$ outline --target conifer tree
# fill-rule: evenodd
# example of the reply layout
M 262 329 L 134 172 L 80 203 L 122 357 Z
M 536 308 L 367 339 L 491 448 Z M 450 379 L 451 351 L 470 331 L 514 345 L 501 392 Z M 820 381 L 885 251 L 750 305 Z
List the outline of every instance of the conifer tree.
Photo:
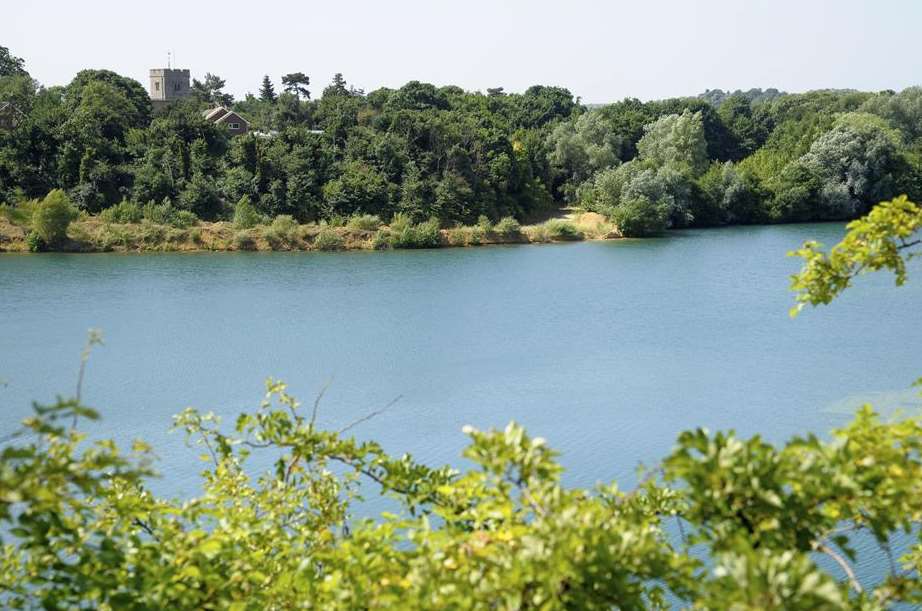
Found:
M 277 98 L 273 85 L 268 75 L 264 75 L 260 89 L 260 100 L 267 102 L 274 102 Z

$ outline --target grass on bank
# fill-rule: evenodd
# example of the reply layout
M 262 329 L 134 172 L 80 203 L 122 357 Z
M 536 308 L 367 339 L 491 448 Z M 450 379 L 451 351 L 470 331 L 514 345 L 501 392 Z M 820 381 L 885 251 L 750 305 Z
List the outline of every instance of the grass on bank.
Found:
M 140 205 L 126 201 L 95 215 L 74 211 L 57 213 L 71 216 L 53 245 L 38 238 L 37 227 L 45 200 L 31 200 L 15 205 L 0 205 L 0 251 L 52 250 L 69 252 L 144 251 L 273 251 L 312 250 L 321 251 L 463 247 L 494 244 L 557 242 L 618 237 L 615 227 L 601 215 L 579 211 L 570 211 L 565 218 L 557 218 L 541 223 L 523 226 L 514 218 L 508 216 L 495 223 L 482 216 L 475 225 L 442 228 L 435 219 L 414 224 L 408 216 L 397 214 L 387 224 L 378 216 L 366 214 L 301 225 L 291 216 L 281 215 L 271 219 L 257 213 L 247 200 L 237 204 L 232 221 L 204 222 L 188 211 L 176 209 L 168 203 Z

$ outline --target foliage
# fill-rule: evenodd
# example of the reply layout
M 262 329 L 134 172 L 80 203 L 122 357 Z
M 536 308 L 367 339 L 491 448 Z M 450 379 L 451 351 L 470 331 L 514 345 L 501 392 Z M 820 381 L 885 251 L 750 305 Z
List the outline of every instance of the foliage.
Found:
M 902 196 L 891 201 L 881 203 L 874 207 L 868 215 L 847 225 L 848 232 L 843 240 L 824 254 L 820 249 L 820 244 L 813 241 L 806 242 L 803 247 L 790 254 L 803 258 L 805 262 L 803 270 L 792 279 L 792 288 L 798 292 L 796 305 L 791 314 L 796 314 L 806 305 L 827 304 L 849 286 L 854 277 L 865 272 L 887 269 L 894 273 L 897 285 L 902 285 L 907 279 L 906 261 L 920 255 L 919 250 L 914 248 L 922 242 L 916 235 L 922 227 L 922 208 Z
M 508 216 L 502 218 L 494 227 L 494 231 L 498 234 L 505 237 L 514 237 L 520 235 L 521 231 L 521 225 L 514 217 Z
M 583 239 L 583 235 L 579 230 L 572 222 L 560 219 L 551 219 L 545 223 L 545 228 L 549 239 L 557 241 L 562 241 L 579 240 Z
M 264 75 L 259 92 L 259 99 L 264 102 L 273 103 L 278 99 L 274 89 L 274 85 L 268 75 Z
M 78 426 L 99 416 L 75 398 L 41 406 L 3 449 L 0 476 L 0 516 L 8 540 L 0 567 L 0 580 L 9 606 L 177 608 L 440 608 L 668 608 L 677 602 L 696 608 L 785 609 L 874 609 L 922 600 L 916 553 L 905 558 L 907 571 L 897 571 L 878 583 L 860 584 L 849 565 L 857 556 L 854 533 L 864 531 L 880 541 L 922 519 L 922 497 L 918 489 L 922 468 L 922 421 L 883 422 L 867 408 L 828 442 L 809 435 L 776 447 L 757 437 L 742 439 L 731 433 L 686 432 L 662 465 L 662 478 L 649 478 L 627 493 L 610 483 L 589 491 L 563 485 L 555 451 L 513 422 L 502 431 L 463 429 L 470 439 L 464 454 L 472 469 L 430 468 L 407 456 L 391 457 L 378 444 L 346 436 L 354 423 L 334 432 L 316 427 L 318 404 L 305 411 L 280 382 L 268 380 L 266 396 L 255 411 L 242 413 L 228 430 L 216 415 L 187 408 L 174 423 L 203 454 L 202 493 L 179 502 L 160 498 L 148 488 L 153 450 L 140 440 L 124 455 L 111 441 L 92 441 Z M 370 486 L 396 500 L 399 511 L 364 520 L 351 519 L 353 504 Z M 848 570 L 843 582 L 816 560 L 817 552 Z M 711 567 L 700 559 L 702 550 L 714 559 Z M 273 465 L 259 474 L 254 462 Z
M 645 195 L 641 194 L 634 197 L 625 199 L 612 213 L 612 219 L 616 224 L 621 235 L 625 237 L 647 237 L 660 234 L 668 227 L 668 209 L 664 204 L 650 199 Z
M 376 231 L 382 224 L 380 217 L 376 215 L 365 214 L 361 215 L 356 214 L 350 217 L 346 224 L 347 227 L 354 230 L 367 231 Z
M 660 166 L 670 164 L 677 166 L 692 174 L 697 174 L 703 171 L 707 163 L 707 143 L 705 139 L 704 128 L 701 114 L 685 110 L 681 115 L 675 114 L 664 116 L 644 128 L 644 135 L 637 143 L 639 157 Z
M 296 72 L 282 76 L 281 81 L 285 91 L 296 95 L 299 100 L 302 96 L 306 99 L 310 99 L 310 93 L 307 87 L 310 83 L 310 78 L 302 72 Z
M 318 250 L 329 251 L 342 249 L 344 245 L 344 240 L 335 230 L 329 227 L 323 227 L 314 238 L 312 243 L 314 248 Z
M 30 231 L 26 236 L 26 245 L 29 252 L 41 252 L 47 248 L 46 242 L 34 231 Z
M 24 60 L 12 55 L 7 47 L 0 46 L 0 77 L 7 77 L 27 74 L 24 67 Z
M 252 204 L 249 197 L 245 195 L 240 198 L 235 207 L 233 221 L 235 226 L 239 229 L 247 229 L 252 228 L 264 221 L 264 217 L 260 214 Z
M 103 221 L 113 223 L 139 223 L 143 218 L 143 212 L 140 206 L 133 202 L 124 200 L 118 204 L 104 210 L 100 213 L 100 217 Z
M 438 220 L 434 218 L 420 224 L 412 224 L 407 216 L 395 215 L 388 227 L 388 241 L 391 247 L 412 249 L 417 248 L 436 248 L 443 244 Z
M 224 92 L 225 80 L 212 73 L 192 83 L 191 95 L 153 116 L 149 97 L 140 83 L 107 70 L 81 70 L 67 87 L 43 88 L 25 73 L 20 60 L 1 50 L 0 101 L 12 101 L 24 117 L 16 129 L 0 133 L 0 202 L 43 197 L 53 189 L 64 189 L 78 208 L 96 214 L 127 200 L 143 205 L 164 200 L 205 220 L 232 220 L 236 202 L 246 195 L 258 214 L 270 218 L 286 213 L 303 223 L 367 214 L 386 219 L 400 211 L 417 223 L 436 217 L 442 226 L 474 225 L 482 215 L 492 223 L 508 215 L 524 222 L 572 202 L 612 217 L 618 205 L 644 198 L 667 210 L 666 228 L 744 223 L 850 219 L 866 212 L 874 202 L 904 194 L 922 198 L 922 149 L 919 88 L 877 93 L 825 90 L 788 95 L 771 89 L 732 92 L 710 90 L 701 96 L 643 102 L 633 99 L 586 109 L 564 88 L 536 84 L 520 95 L 495 87 L 482 94 L 413 80 L 397 89 L 381 88 L 367 94 L 337 73 L 318 99 L 310 99 L 310 76 L 298 71 L 281 76 L 281 94 L 267 75 L 259 92 L 236 102 Z M 227 131 L 204 119 L 203 111 L 219 104 L 252 118 L 256 133 L 231 138 Z
M 47 245 L 52 247 L 57 246 L 67 238 L 67 230 L 71 222 L 77 217 L 77 213 L 66 194 L 61 190 L 54 190 L 43 199 L 35 209 L 32 220 L 32 231 Z
M 291 246 L 297 239 L 298 223 L 291 215 L 278 215 L 264 232 L 264 235 L 271 245 L 275 248 L 282 245 Z

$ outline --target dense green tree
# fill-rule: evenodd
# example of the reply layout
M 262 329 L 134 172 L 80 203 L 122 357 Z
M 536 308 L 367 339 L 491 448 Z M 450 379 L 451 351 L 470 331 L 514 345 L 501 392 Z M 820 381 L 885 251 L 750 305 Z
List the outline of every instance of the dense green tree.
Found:
M 567 178 L 562 190 L 572 198 L 576 187 L 588 179 L 596 172 L 619 164 L 623 146 L 622 136 L 609 129 L 603 117 L 598 112 L 590 111 L 579 116 L 576 120 L 560 123 L 551 132 L 548 138 L 549 160 L 556 171 Z
M 715 162 L 698 180 L 698 197 L 694 198 L 691 211 L 695 224 L 703 226 L 765 222 L 769 219 L 763 208 L 763 201 L 767 196 L 761 192 L 754 177 L 731 162 Z
M 352 95 L 352 92 L 347 85 L 346 81 L 341 73 L 335 73 L 331 82 L 323 91 L 322 97 L 348 96 Z
M 898 93 L 885 92 L 868 99 L 861 107 L 862 111 L 878 115 L 887 121 L 894 129 L 898 130 L 907 145 L 919 144 L 922 133 L 922 87 L 909 87 Z
M 233 103 L 233 95 L 222 92 L 226 84 L 225 80 L 209 72 L 205 74 L 204 80 L 200 81 L 194 78 L 191 85 L 191 93 L 193 97 L 201 103 L 213 106 L 218 105 L 228 107 Z
M 686 110 L 680 115 L 666 115 L 645 127 L 644 135 L 637 143 L 638 151 L 641 158 L 657 165 L 671 165 L 692 175 L 698 175 L 705 170 L 708 162 L 707 147 L 701 114 Z
M 7 47 L 0 46 L 0 77 L 19 76 L 28 76 L 25 67 L 24 59 L 13 56 Z
M 835 127 L 815 141 L 808 152 L 797 162 L 821 181 L 818 206 L 812 214 L 813 218 L 828 219 L 848 219 L 868 210 L 873 203 L 895 195 L 895 174 L 902 161 L 899 150 L 899 136 L 887 128 L 882 121 L 868 115 L 854 113 L 841 116 L 837 121 Z
M 338 176 L 326 184 L 323 189 L 324 206 L 328 214 L 350 215 L 355 214 L 373 214 L 382 217 L 390 216 L 390 203 L 388 197 L 387 181 L 383 174 L 374 168 L 359 161 L 346 163 Z
M 274 88 L 274 86 L 268 75 L 264 75 L 259 92 L 259 99 L 263 102 L 272 103 L 276 101 L 277 97 Z
M 302 98 L 310 100 L 310 92 L 307 88 L 310 83 L 310 78 L 302 72 L 296 72 L 287 74 L 282 76 L 281 80 L 284 90 L 289 93 L 294 94 L 298 99 Z
M 771 132 L 772 125 L 770 119 L 766 113 L 754 113 L 751 102 L 745 96 L 738 94 L 725 98 L 718 108 L 717 112 L 720 119 L 732 135 L 732 141 L 735 146 L 735 150 L 730 151 L 729 159 L 738 160 L 750 155 L 763 145 Z

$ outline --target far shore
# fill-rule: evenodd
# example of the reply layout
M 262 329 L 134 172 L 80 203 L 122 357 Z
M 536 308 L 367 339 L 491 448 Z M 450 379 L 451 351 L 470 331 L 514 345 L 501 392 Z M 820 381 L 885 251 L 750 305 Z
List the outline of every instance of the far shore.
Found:
M 420 239 L 394 232 L 386 225 L 371 229 L 315 224 L 294 224 L 284 227 L 273 224 L 263 224 L 242 230 L 230 222 L 198 222 L 190 227 L 180 228 L 143 221 L 139 223 L 110 223 L 96 216 L 85 215 L 70 224 L 66 241 L 46 251 L 70 253 L 131 252 L 201 252 L 383 250 L 389 249 L 465 247 L 512 244 L 533 244 L 588 240 L 607 240 L 621 238 L 614 225 L 598 213 L 564 210 L 559 215 L 542 223 L 501 230 L 491 225 L 462 226 L 444 229 Z M 0 216 L 0 253 L 29 253 L 27 237 L 30 229 Z

